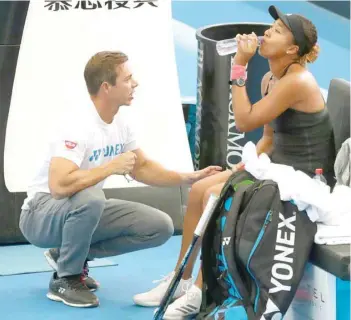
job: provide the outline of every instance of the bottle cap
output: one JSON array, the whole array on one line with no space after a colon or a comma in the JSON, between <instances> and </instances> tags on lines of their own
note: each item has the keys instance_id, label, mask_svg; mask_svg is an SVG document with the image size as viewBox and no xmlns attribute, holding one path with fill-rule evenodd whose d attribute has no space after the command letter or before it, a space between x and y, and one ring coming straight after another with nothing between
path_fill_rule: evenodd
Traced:
<instances>
[{"instance_id":1,"label":"bottle cap","mask_svg":"<svg viewBox=\"0 0 351 320\"><path fill-rule=\"evenodd\" d=\"M323 169L322 168L318 168L315 170L315 174L319 174L319 175L323 174Z\"/></svg>"}]
</instances>

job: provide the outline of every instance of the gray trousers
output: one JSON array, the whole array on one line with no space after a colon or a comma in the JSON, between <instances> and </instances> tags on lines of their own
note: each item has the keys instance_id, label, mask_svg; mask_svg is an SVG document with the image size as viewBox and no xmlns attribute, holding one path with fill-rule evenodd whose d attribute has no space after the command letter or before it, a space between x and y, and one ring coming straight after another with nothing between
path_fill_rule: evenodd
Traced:
<instances>
[{"instance_id":1,"label":"gray trousers","mask_svg":"<svg viewBox=\"0 0 351 320\"><path fill-rule=\"evenodd\" d=\"M106 199L103 191L95 188L88 188L68 198L57 200L47 193L37 193L29 203L30 210L22 210L19 225L23 234L30 243L41 248L60 248L60 254L58 262L58 277L81 274L85 260L119 255L130 252L162 245L173 235L174 229L172 220L166 213L143 204L115 199Z\"/></svg>"}]
</instances>

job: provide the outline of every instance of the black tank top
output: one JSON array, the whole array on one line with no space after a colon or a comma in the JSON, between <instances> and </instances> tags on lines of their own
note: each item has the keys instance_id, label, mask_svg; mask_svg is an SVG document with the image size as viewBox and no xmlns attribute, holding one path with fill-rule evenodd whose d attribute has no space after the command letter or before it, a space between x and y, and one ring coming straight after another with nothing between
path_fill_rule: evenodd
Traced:
<instances>
[{"instance_id":1,"label":"black tank top","mask_svg":"<svg viewBox=\"0 0 351 320\"><path fill-rule=\"evenodd\" d=\"M307 113L289 108L270 123L270 125L274 130L273 149L271 160L276 163L292 166L296 170L300 170L312 177L315 173L315 168L322 168L329 186L334 186L335 182L334 175L335 148L333 131L327 108L326 107L322 110L314 113ZM269 84L266 89L265 95L269 94L268 93ZM283 76L286 74L291 64L286 69Z\"/></svg>"}]
</instances>

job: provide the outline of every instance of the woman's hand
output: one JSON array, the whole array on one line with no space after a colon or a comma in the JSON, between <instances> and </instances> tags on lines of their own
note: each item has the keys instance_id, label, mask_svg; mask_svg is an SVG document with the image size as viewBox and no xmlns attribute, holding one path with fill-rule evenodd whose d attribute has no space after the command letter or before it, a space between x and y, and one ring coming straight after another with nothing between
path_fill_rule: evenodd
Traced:
<instances>
[{"instance_id":1,"label":"woman's hand","mask_svg":"<svg viewBox=\"0 0 351 320\"><path fill-rule=\"evenodd\" d=\"M244 34L243 35L237 34L236 38L238 45L238 49L236 54L234 58L234 64L237 64L246 66L249 61L255 54L257 50L258 46L258 38L255 33L252 32L252 33L248 35Z\"/></svg>"},{"instance_id":2,"label":"woman's hand","mask_svg":"<svg viewBox=\"0 0 351 320\"><path fill-rule=\"evenodd\" d=\"M243 171L245 170L245 164L242 162L239 163L233 166L232 171L232 172Z\"/></svg>"}]
</instances>

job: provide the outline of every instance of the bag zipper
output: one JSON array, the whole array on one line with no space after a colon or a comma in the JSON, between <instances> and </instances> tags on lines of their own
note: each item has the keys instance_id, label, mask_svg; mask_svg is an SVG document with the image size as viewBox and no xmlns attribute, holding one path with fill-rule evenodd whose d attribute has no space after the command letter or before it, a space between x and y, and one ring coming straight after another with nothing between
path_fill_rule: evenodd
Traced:
<instances>
[{"instance_id":1,"label":"bag zipper","mask_svg":"<svg viewBox=\"0 0 351 320\"><path fill-rule=\"evenodd\" d=\"M247 215L249 214L251 206L252 206L254 201L253 198L258 191L258 190L262 189L266 187L270 187L273 185L269 184L263 184L263 182L261 182L253 191L253 193L247 206L245 209L245 214L243 214L241 215L241 219L244 219L246 222ZM236 238L241 239L243 231L243 229L241 229L240 234L239 236L236 236ZM244 222L241 223L244 224Z\"/></svg>"},{"instance_id":2,"label":"bag zipper","mask_svg":"<svg viewBox=\"0 0 351 320\"><path fill-rule=\"evenodd\" d=\"M259 286L256 279L253 275L250 269L250 264L252 257L254 254L263 237L268 224L272 221L272 215L273 213L271 209L267 214L263 225L260 231L253 247L251 250L247 263L247 270L251 276L254 280L256 288L256 295L254 305L254 312L257 312L257 307L260 290Z\"/></svg>"}]
</instances>

